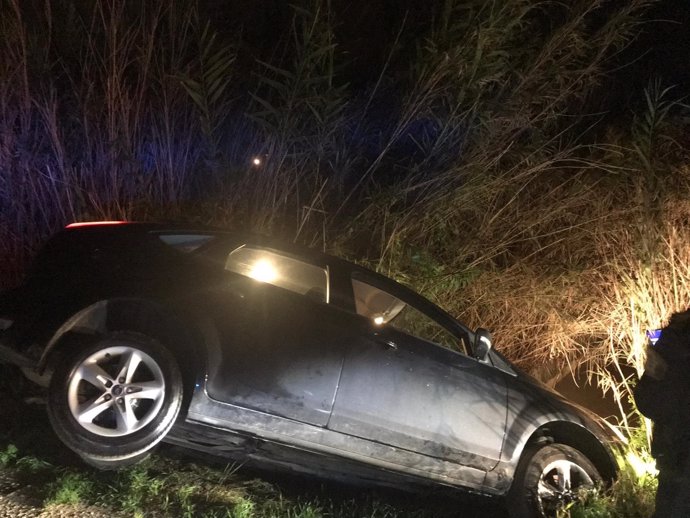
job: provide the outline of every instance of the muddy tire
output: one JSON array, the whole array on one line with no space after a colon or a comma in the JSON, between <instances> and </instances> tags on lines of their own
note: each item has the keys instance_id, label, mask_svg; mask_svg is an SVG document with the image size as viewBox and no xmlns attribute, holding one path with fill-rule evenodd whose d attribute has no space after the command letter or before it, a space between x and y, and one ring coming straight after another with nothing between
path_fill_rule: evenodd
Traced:
<instances>
[{"instance_id":1,"label":"muddy tire","mask_svg":"<svg viewBox=\"0 0 690 518\"><path fill-rule=\"evenodd\" d=\"M602 484L602 478L598 471L583 453L569 446L561 444L543 444L528 447L520 460L508 498L510 517L515 518L551 518L556 516L558 511L579 498L583 491L593 489Z\"/></svg>"}]
</instances>

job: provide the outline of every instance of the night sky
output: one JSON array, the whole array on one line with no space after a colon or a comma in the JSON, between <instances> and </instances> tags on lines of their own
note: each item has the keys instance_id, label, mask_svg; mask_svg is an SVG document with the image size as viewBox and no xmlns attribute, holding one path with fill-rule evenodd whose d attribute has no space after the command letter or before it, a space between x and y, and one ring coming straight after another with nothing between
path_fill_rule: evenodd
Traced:
<instances>
[{"instance_id":1,"label":"night sky","mask_svg":"<svg viewBox=\"0 0 690 518\"><path fill-rule=\"evenodd\" d=\"M640 27L640 37L618 56L602 93L607 92L611 94L603 104L613 111L629 108L643 99L643 90L651 78L659 77L665 85L677 85L675 92L679 98L690 92L690 2L683 0L660 0L650 7L644 23ZM433 19L432 6L435 2L421 2L417 0L331 0L339 49L348 58L346 68L343 72L348 83L356 87L375 80L387 58L390 47L404 22L401 40L413 45L421 40ZM266 59L275 58L276 42L286 37L293 11L288 2L281 0L205 0L204 9L220 33L229 36L241 34L243 46L240 62L248 66L255 58ZM617 2L609 2L609 6L618 6ZM404 67L404 55L399 65Z\"/></svg>"},{"instance_id":2,"label":"night sky","mask_svg":"<svg viewBox=\"0 0 690 518\"><path fill-rule=\"evenodd\" d=\"M635 103L642 101L641 92L651 78L659 77L666 86L675 85L675 97L686 97L690 92L690 2L683 0L664 0L659 2L650 10L640 36L620 57L619 62L620 70L613 73L614 87L621 96L619 106L631 100Z\"/></svg>"}]
</instances>

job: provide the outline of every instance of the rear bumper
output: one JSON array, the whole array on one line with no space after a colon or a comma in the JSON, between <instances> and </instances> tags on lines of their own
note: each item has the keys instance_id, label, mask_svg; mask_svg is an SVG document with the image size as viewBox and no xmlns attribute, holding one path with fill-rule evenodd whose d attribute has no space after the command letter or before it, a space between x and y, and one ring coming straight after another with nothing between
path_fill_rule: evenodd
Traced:
<instances>
[{"instance_id":1,"label":"rear bumper","mask_svg":"<svg viewBox=\"0 0 690 518\"><path fill-rule=\"evenodd\" d=\"M7 331L0 328L0 363L10 364L33 369L37 367L37 362L17 352L7 344Z\"/></svg>"}]
</instances>

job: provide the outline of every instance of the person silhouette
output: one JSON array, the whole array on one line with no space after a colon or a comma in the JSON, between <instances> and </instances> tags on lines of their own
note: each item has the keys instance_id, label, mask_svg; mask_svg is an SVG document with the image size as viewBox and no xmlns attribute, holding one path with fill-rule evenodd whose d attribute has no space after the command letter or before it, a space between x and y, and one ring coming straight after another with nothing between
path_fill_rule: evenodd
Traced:
<instances>
[{"instance_id":1,"label":"person silhouette","mask_svg":"<svg viewBox=\"0 0 690 518\"><path fill-rule=\"evenodd\" d=\"M653 421L652 454L656 460L657 468L659 472L654 518L690 518L690 309L684 312L674 314L656 342L650 342L648 349L644 372L634 390L634 397L637 407L642 414Z\"/></svg>"}]
</instances>

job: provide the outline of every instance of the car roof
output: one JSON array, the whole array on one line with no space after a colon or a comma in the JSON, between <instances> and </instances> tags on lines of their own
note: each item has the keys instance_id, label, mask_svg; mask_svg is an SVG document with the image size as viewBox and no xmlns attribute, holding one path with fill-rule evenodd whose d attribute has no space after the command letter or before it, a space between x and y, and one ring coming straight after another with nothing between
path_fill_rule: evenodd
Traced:
<instances>
[{"instance_id":1,"label":"car roof","mask_svg":"<svg viewBox=\"0 0 690 518\"><path fill-rule=\"evenodd\" d=\"M150 234L199 234L216 236L229 243L242 244L288 254L319 266L335 268L340 271L348 271L356 278L372 283L381 289L387 290L404 301L413 300L424 311L445 320L451 325L459 326L460 330L472 336L473 332L445 311L415 291L386 276L353 262L315 249L282 239L260 234L244 231L231 230L185 222L148 222L126 221L94 221L71 224L65 228L65 232L75 232L87 234L97 234L101 236L133 234L137 235Z\"/></svg>"},{"instance_id":2,"label":"car roof","mask_svg":"<svg viewBox=\"0 0 690 518\"><path fill-rule=\"evenodd\" d=\"M345 268L353 270L359 270L363 273L372 274L387 280L389 279L369 269L352 262L315 249L279 238L251 232L225 229L193 223L173 222L100 221L72 223L64 229L68 232L74 232L105 235L142 234L146 233L165 234L195 234L212 235L230 241L242 242L246 244L282 252L297 256L315 264L324 265L340 265Z\"/></svg>"}]
</instances>

